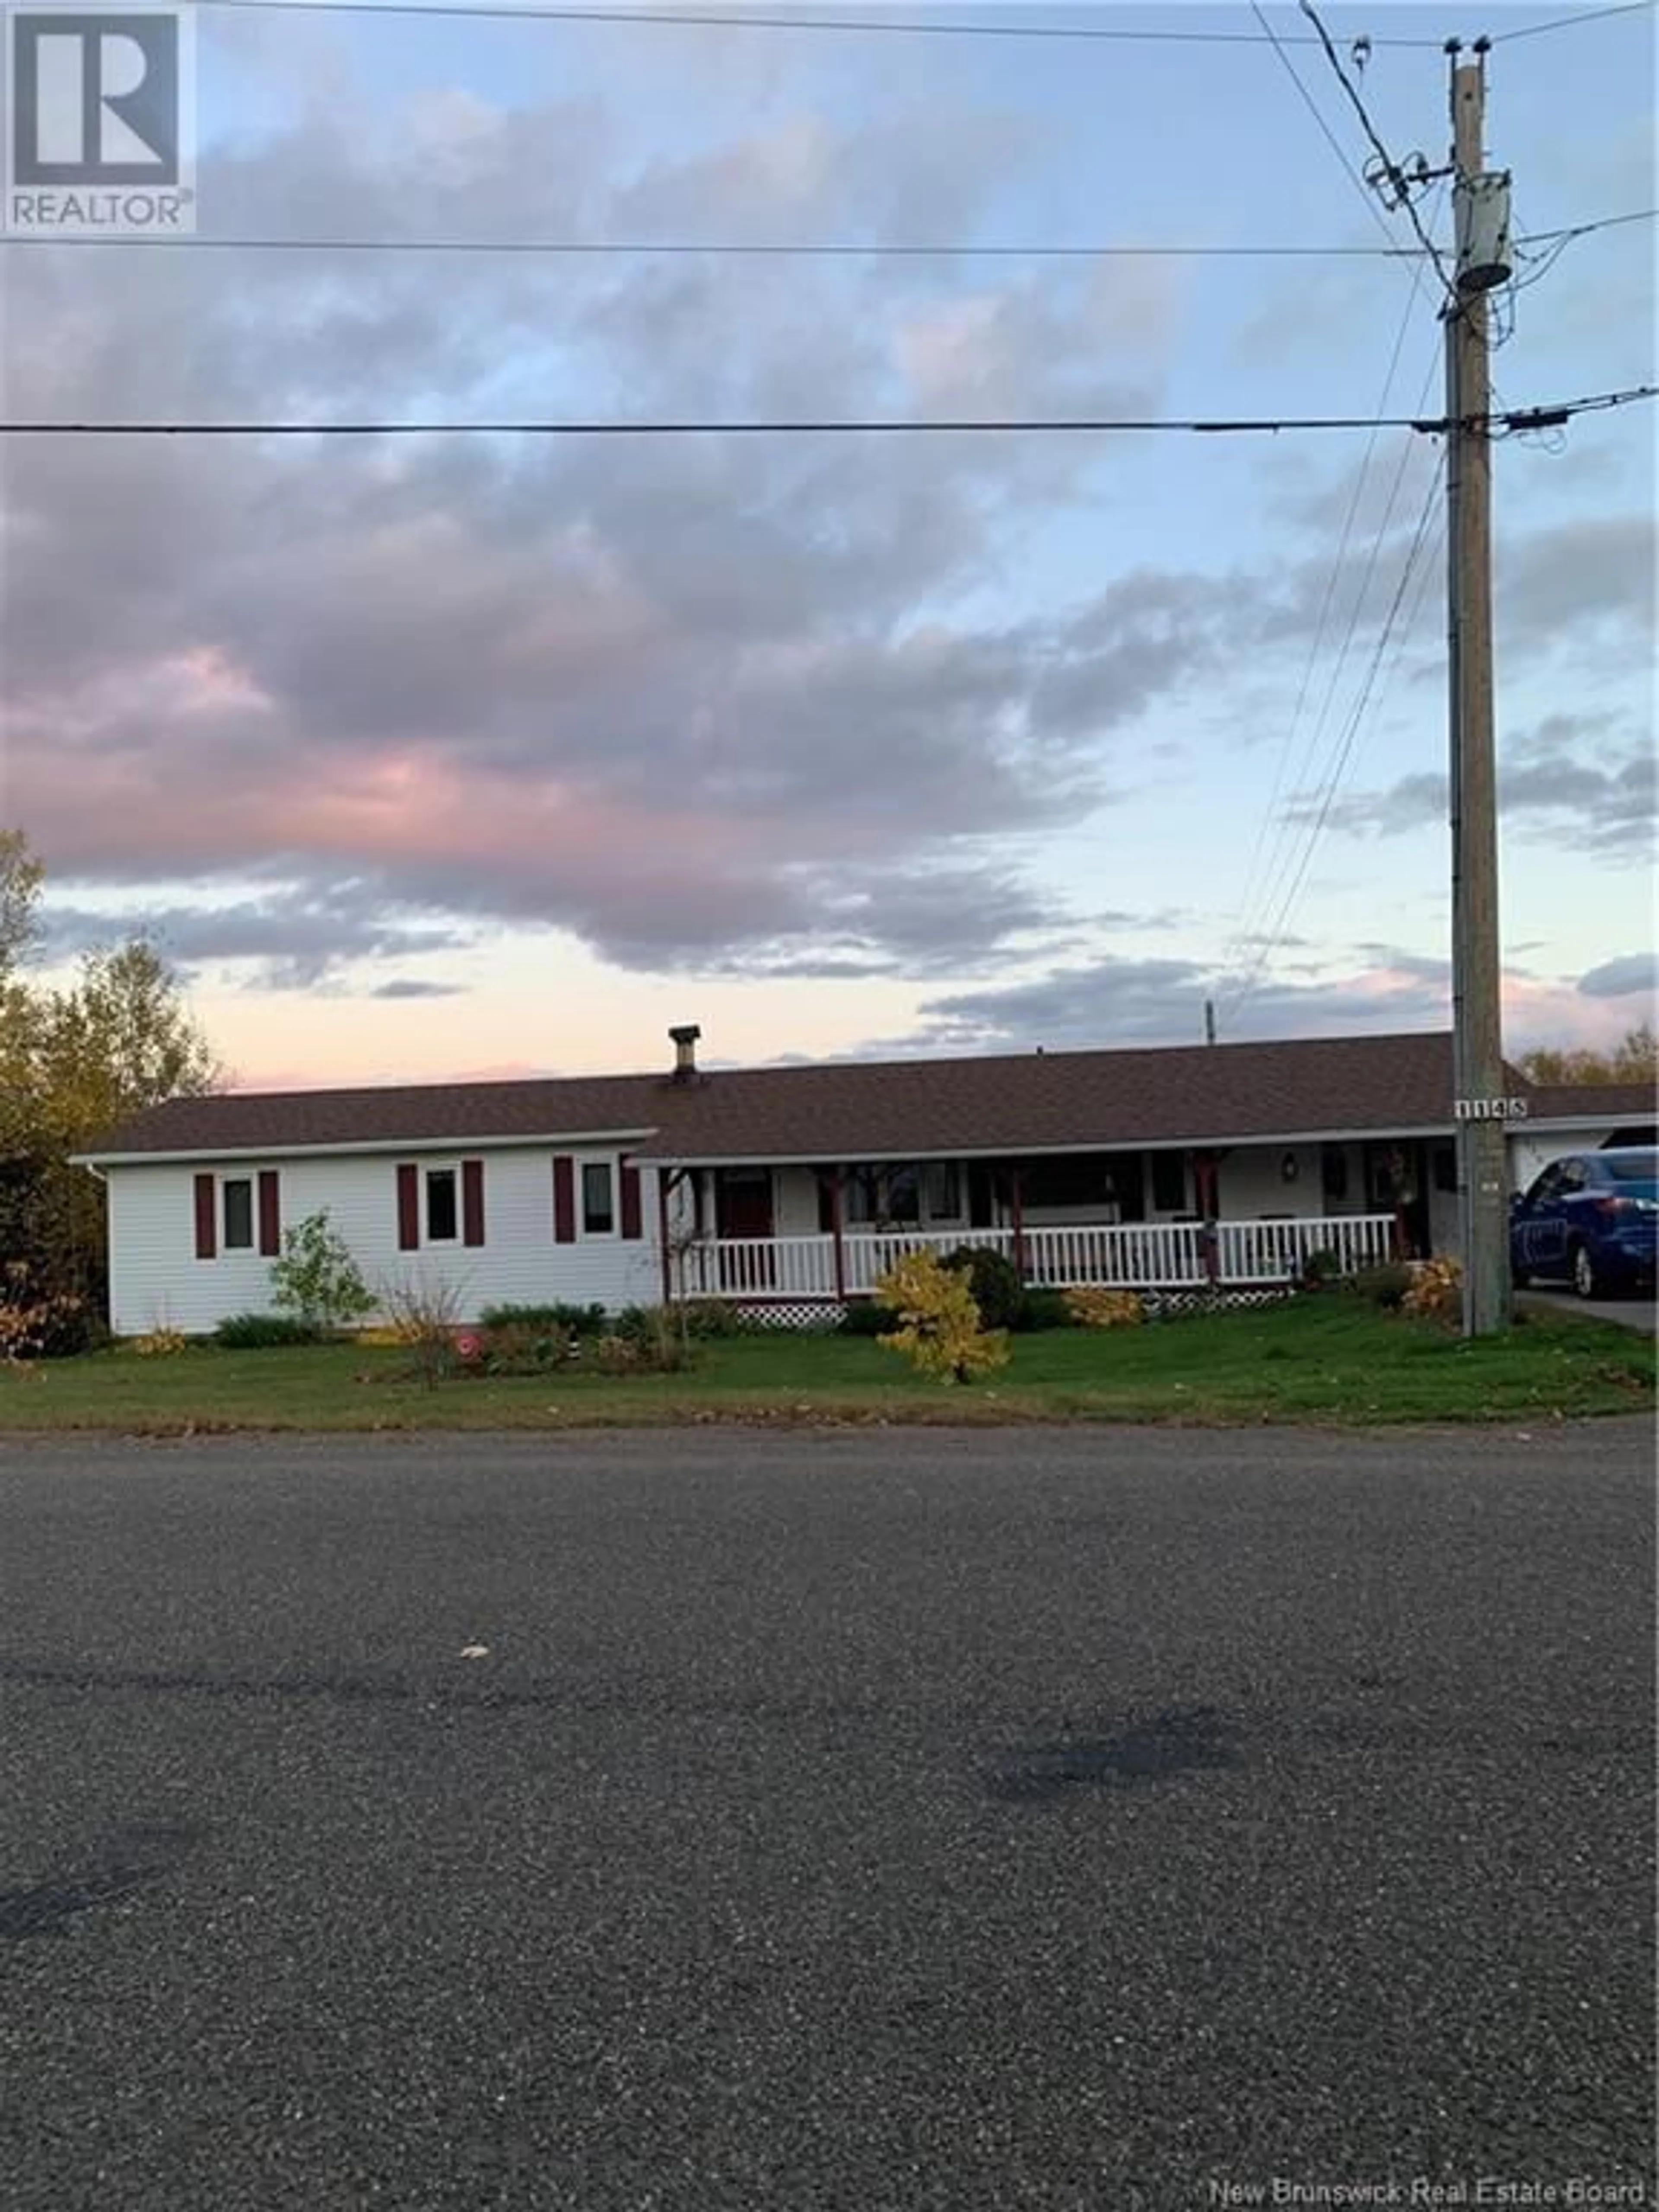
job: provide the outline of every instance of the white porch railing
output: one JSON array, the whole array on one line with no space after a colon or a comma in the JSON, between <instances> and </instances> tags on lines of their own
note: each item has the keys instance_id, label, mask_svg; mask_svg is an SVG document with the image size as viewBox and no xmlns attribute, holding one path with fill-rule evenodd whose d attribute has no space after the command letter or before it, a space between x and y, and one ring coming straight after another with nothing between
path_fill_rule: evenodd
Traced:
<instances>
[{"instance_id":1,"label":"white porch railing","mask_svg":"<svg viewBox=\"0 0 1659 2212\"><path fill-rule=\"evenodd\" d=\"M907 1252L988 1246L1014 1257L1016 1240L1011 1229L942 1232L850 1230L842 1235L840 1281L836 1278L835 1238L828 1234L708 1241L684 1255L684 1291L692 1297L826 1299L872 1293L882 1275ZM1032 1228L1022 1232L1025 1278L1033 1287L1194 1288L1207 1280L1204 1230L1196 1223ZM1255 1222L1228 1221L1217 1224L1217 1279L1224 1286L1293 1279L1314 1252L1330 1251L1343 1274L1385 1262L1390 1255L1393 1217L1374 1214Z\"/></svg>"},{"instance_id":2,"label":"white porch railing","mask_svg":"<svg viewBox=\"0 0 1659 2212\"><path fill-rule=\"evenodd\" d=\"M1310 1256L1319 1250L1334 1254L1337 1273L1346 1275L1386 1263L1390 1257L1394 1224L1392 1214L1375 1214L1324 1218L1219 1223L1218 1226L1219 1273L1222 1282L1281 1280L1297 1276Z\"/></svg>"}]
</instances>

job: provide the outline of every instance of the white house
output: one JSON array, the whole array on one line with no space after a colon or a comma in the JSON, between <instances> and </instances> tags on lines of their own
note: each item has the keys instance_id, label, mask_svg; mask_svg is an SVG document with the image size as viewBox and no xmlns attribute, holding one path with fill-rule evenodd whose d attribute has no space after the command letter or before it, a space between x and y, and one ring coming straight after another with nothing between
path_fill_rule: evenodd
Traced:
<instances>
[{"instance_id":1,"label":"white house","mask_svg":"<svg viewBox=\"0 0 1659 2212\"><path fill-rule=\"evenodd\" d=\"M903 1249L988 1242L1010 1254L1033 1284L1099 1283L1170 1290L1282 1282L1315 1250L1332 1250L1346 1267L1456 1249L1457 1221L1450 1038L1427 1035L726 1070L696 1065L696 1029L676 1030L677 1064L659 1073L594 1078L220 1096L174 1101L142 1115L83 1157L108 1188L111 1322L118 1335L167 1325L199 1334L231 1314L270 1309L270 1266L285 1227L325 1209L372 1286L442 1282L468 1319L492 1304L599 1303L612 1310L670 1295L724 1296L792 1318L865 1293ZM1632 1119L1623 1095L1596 1120L1559 1122L1572 1150ZM1549 1144L1553 1122L1530 1115L1515 1144Z\"/></svg>"}]
</instances>

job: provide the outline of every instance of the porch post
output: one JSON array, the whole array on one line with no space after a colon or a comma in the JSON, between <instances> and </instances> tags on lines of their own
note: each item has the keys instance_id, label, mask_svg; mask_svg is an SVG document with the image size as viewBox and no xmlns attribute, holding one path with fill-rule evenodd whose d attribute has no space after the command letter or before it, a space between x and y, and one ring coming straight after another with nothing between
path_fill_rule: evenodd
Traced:
<instances>
[{"instance_id":1,"label":"porch post","mask_svg":"<svg viewBox=\"0 0 1659 2212\"><path fill-rule=\"evenodd\" d=\"M1193 1156L1194 1177L1202 1222L1202 1245L1206 1277L1212 1289L1218 1285L1220 1276L1218 1224L1217 1164L1213 1154L1196 1152Z\"/></svg>"},{"instance_id":2,"label":"porch post","mask_svg":"<svg viewBox=\"0 0 1659 2212\"><path fill-rule=\"evenodd\" d=\"M831 1227L834 1293L838 1303L845 1299L845 1258L842 1230L842 1194L843 1170L838 1166L829 1170L828 1188Z\"/></svg>"},{"instance_id":3,"label":"porch post","mask_svg":"<svg viewBox=\"0 0 1659 2212\"><path fill-rule=\"evenodd\" d=\"M657 1176L659 1263L665 1307L673 1304L669 1201L672 1177L666 1170L659 1169Z\"/></svg>"}]
</instances>

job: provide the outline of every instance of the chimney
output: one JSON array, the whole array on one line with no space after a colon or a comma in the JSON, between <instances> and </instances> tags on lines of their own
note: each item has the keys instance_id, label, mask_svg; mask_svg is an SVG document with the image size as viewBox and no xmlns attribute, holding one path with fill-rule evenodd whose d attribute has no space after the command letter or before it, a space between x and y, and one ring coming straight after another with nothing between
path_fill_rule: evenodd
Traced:
<instances>
[{"instance_id":1,"label":"chimney","mask_svg":"<svg viewBox=\"0 0 1659 2212\"><path fill-rule=\"evenodd\" d=\"M669 1036L676 1048L676 1063L672 1079L678 1084L687 1084L695 1080L697 1073L695 1048L702 1035L701 1028L694 1024L670 1028Z\"/></svg>"}]
</instances>

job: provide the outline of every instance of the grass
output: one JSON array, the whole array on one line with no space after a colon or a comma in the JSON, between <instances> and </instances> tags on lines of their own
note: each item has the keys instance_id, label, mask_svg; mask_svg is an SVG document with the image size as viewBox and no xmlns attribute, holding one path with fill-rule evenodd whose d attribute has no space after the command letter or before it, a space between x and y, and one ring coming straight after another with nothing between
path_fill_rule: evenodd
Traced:
<instances>
[{"instance_id":1,"label":"grass","mask_svg":"<svg viewBox=\"0 0 1659 2212\"><path fill-rule=\"evenodd\" d=\"M23 1370L0 1370L0 1431L176 1434L230 1431L525 1430L678 1425L713 1421L993 1424L1092 1421L1373 1425L1547 1419L1645 1411L1654 1406L1654 1346L1639 1334L1571 1315L1528 1314L1506 1338L1467 1343L1439 1325L1384 1313L1350 1296L1328 1294L1282 1305L1103 1332L1058 1331L1014 1339L1011 1365L983 1383L960 1389L924 1382L872 1340L763 1334L704 1346L691 1372L661 1376L453 1380L426 1390L398 1352L349 1346L234 1352L199 1345L173 1357L143 1357L121 1348Z\"/></svg>"}]
</instances>

